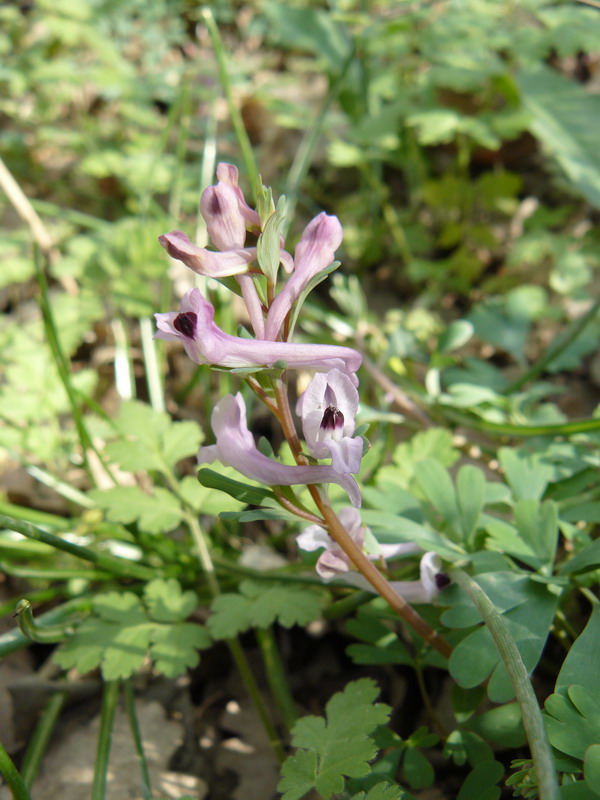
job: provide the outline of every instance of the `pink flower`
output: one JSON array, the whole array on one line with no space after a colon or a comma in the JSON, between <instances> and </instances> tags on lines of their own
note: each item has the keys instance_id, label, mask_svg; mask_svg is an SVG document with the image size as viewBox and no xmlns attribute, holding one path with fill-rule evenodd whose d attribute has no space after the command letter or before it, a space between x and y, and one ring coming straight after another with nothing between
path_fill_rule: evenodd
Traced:
<instances>
[{"instance_id":1,"label":"pink flower","mask_svg":"<svg viewBox=\"0 0 600 800\"><path fill-rule=\"evenodd\" d=\"M218 402L214 409L211 420L212 427L216 437L216 444L199 448L198 464L211 463L216 460L227 466L231 466L247 477L268 485L276 485L289 486L299 484L337 483L346 490L353 505L360 506L361 499L357 484L351 476L338 473L329 466L296 466L284 465L265 456L257 449L252 435L247 427L246 409L242 394L227 395Z\"/></svg>"},{"instance_id":2,"label":"pink flower","mask_svg":"<svg viewBox=\"0 0 600 800\"><path fill-rule=\"evenodd\" d=\"M214 308L203 296L198 288L193 288L183 297L180 311L155 314L158 330L155 337L167 340L178 340L182 342L189 357L197 364L212 364L228 368L261 367L272 367L277 361L284 361L289 368L311 368L321 371L337 369L356 380L355 372L360 367L362 355L351 348L329 345L276 342L259 339L247 339L230 335L221 330L214 322Z\"/></svg>"},{"instance_id":3,"label":"pink flower","mask_svg":"<svg viewBox=\"0 0 600 800\"><path fill-rule=\"evenodd\" d=\"M261 222L258 213L247 204L242 191L239 185L239 173L237 167L228 163L222 162L217 165L216 174L219 182L218 185L225 185L231 188L235 195L240 213L244 218L247 224L247 227L260 229Z\"/></svg>"},{"instance_id":4,"label":"pink flower","mask_svg":"<svg viewBox=\"0 0 600 800\"><path fill-rule=\"evenodd\" d=\"M339 472L359 473L363 445L361 437L352 438L355 428L355 419L359 400L358 391L348 376L337 369L324 373L319 373L314 376L306 390L297 401L296 412L301 417L305 440L312 455L316 458L332 458L332 467Z\"/></svg>"},{"instance_id":5,"label":"pink flower","mask_svg":"<svg viewBox=\"0 0 600 800\"><path fill-rule=\"evenodd\" d=\"M297 299L313 277L333 263L335 254L341 243L343 235L341 224L336 216L329 216L322 212L308 224L295 251L293 272L288 280L269 308L266 325L266 339L276 339L286 317Z\"/></svg>"},{"instance_id":6,"label":"pink flower","mask_svg":"<svg viewBox=\"0 0 600 800\"><path fill-rule=\"evenodd\" d=\"M350 573L354 566L348 557L329 535L325 529L316 524L307 527L296 539L298 545L301 549L309 552L325 548L325 552L321 554L316 565L316 570L320 577L327 580L343 574ZM362 523L360 513L356 508L344 507L338 513L339 518L347 532L360 549L364 549L365 537L368 530ZM377 543L376 552L366 553L372 561L380 557L391 558L397 555L420 552L420 548L412 543L407 543L388 545ZM371 588L362 575L351 573L353 583L362 578L366 585L360 588Z\"/></svg>"},{"instance_id":7,"label":"pink flower","mask_svg":"<svg viewBox=\"0 0 600 800\"><path fill-rule=\"evenodd\" d=\"M159 242L167 251L171 257L182 262L193 271L206 277L221 278L247 272L249 263L256 259L256 248L233 249L222 252L214 252L194 245L182 231L175 230L159 237Z\"/></svg>"},{"instance_id":8,"label":"pink flower","mask_svg":"<svg viewBox=\"0 0 600 800\"><path fill-rule=\"evenodd\" d=\"M209 235L214 245L221 251L237 250L244 248L246 235L246 221L239 208L238 201L235 190L225 183L220 182L215 186L211 186L203 191L200 203L200 211L207 225Z\"/></svg>"}]
</instances>

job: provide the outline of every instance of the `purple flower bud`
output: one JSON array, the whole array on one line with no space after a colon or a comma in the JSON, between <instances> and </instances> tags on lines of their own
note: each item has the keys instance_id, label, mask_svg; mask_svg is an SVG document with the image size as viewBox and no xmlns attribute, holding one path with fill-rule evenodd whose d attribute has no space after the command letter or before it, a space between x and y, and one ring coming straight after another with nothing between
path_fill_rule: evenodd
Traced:
<instances>
[{"instance_id":1,"label":"purple flower bud","mask_svg":"<svg viewBox=\"0 0 600 800\"><path fill-rule=\"evenodd\" d=\"M301 417L304 437L311 454L316 458L332 458L332 466L336 471L358 473L362 456L362 438L352 438L355 428L355 420L359 399L357 390L352 380L337 368L325 373L319 373L314 376L306 390L299 399L296 408L297 414Z\"/></svg>"},{"instance_id":2,"label":"purple flower bud","mask_svg":"<svg viewBox=\"0 0 600 800\"><path fill-rule=\"evenodd\" d=\"M246 409L242 394L226 395L216 405L212 415L211 422L216 438L216 444L200 448L198 455L198 464L212 463L215 459L227 466L231 466L247 477L268 485L284 485L332 483L338 484L346 490L352 503L356 506L360 506L361 502L360 492L356 483L350 475L341 475L328 466L296 466L284 465L265 456L257 449L247 425Z\"/></svg>"},{"instance_id":3,"label":"purple flower bud","mask_svg":"<svg viewBox=\"0 0 600 800\"><path fill-rule=\"evenodd\" d=\"M261 222L258 213L247 204L242 191L239 185L239 175L237 167L228 163L222 162L217 165L216 174L219 182L232 188L235 194L237 201L239 210L249 227L260 230Z\"/></svg>"},{"instance_id":4,"label":"purple flower bud","mask_svg":"<svg viewBox=\"0 0 600 800\"><path fill-rule=\"evenodd\" d=\"M249 339L228 335L214 323L214 308L203 296L198 288L193 288L182 298L180 311L155 314L158 330L155 337L166 340L178 340L182 342L189 357L197 364L212 364L229 368L260 367L272 367L277 361L284 361L289 368L310 368L322 371L336 369L349 376L349 381L356 380L355 373L361 363L361 354L350 348L332 345L308 344L269 341L260 339Z\"/></svg>"},{"instance_id":5,"label":"purple flower bud","mask_svg":"<svg viewBox=\"0 0 600 800\"><path fill-rule=\"evenodd\" d=\"M268 313L266 327L266 337L275 341L286 317L294 303L313 277L333 263L336 251L340 246L343 235L341 224L336 216L329 216L323 212L308 224L295 250L294 263L294 271L271 305Z\"/></svg>"},{"instance_id":6,"label":"purple flower bud","mask_svg":"<svg viewBox=\"0 0 600 800\"><path fill-rule=\"evenodd\" d=\"M200 205L201 214L206 222L209 235L215 246L222 251L238 250L244 248L246 233L246 222L239 208L237 196L233 188L224 183L220 182L215 186L210 186L202 194Z\"/></svg>"},{"instance_id":7,"label":"purple flower bud","mask_svg":"<svg viewBox=\"0 0 600 800\"><path fill-rule=\"evenodd\" d=\"M193 244L183 232L176 230L159 237L159 242L167 251L171 257L182 262L196 273L207 277L220 278L247 272L249 263L256 259L256 248L250 248L230 250L224 252L213 252Z\"/></svg>"}]
</instances>

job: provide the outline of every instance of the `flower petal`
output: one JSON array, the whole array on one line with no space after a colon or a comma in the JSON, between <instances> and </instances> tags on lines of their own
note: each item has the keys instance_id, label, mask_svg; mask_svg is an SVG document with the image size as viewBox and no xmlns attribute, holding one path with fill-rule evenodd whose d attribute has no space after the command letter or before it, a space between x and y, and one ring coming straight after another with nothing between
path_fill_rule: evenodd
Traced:
<instances>
[{"instance_id":1,"label":"flower petal","mask_svg":"<svg viewBox=\"0 0 600 800\"><path fill-rule=\"evenodd\" d=\"M195 246L182 231L176 230L159 237L159 242L167 251L171 257L182 262L196 273L207 277L220 278L247 272L249 263L256 259L256 248L250 248L231 250L224 252L214 252Z\"/></svg>"}]
</instances>

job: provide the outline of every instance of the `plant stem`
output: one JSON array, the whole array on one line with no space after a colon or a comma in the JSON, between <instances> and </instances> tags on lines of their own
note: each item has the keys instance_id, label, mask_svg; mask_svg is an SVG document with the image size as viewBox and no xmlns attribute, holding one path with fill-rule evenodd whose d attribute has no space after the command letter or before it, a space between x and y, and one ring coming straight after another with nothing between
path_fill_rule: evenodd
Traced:
<instances>
[{"instance_id":1,"label":"plant stem","mask_svg":"<svg viewBox=\"0 0 600 800\"><path fill-rule=\"evenodd\" d=\"M157 577L157 569L144 566L119 557L96 552L87 547L76 545L27 522L0 514L0 526L17 532L29 538L42 542L62 551L67 552L80 559L93 563L99 568L115 575L134 578L144 581L152 580Z\"/></svg>"},{"instance_id":2,"label":"plant stem","mask_svg":"<svg viewBox=\"0 0 600 800\"><path fill-rule=\"evenodd\" d=\"M39 250L35 255L36 276L40 292L40 304L46 336L51 353L60 378L68 398L81 446L83 463L92 484L96 484L93 473L90 467L87 451L92 449L106 473L116 486L117 482L103 455L95 445L88 431L80 405L78 394L71 380L70 363L63 351L49 297L45 268L41 262ZM48 257L46 253L46 262Z\"/></svg>"},{"instance_id":3,"label":"plant stem","mask_svg":"<svg viewBox=\"0 0 600 800\"><path fill-rule=\"evenodd\" d=\"M334 540L373 587L379 595L383 597L398 615L429 644L447 658L452 651L451 645L420 616L401 596L397 594L388 582L352 539L329 504L325 502L317 486L308 485L308 488L323 518L325 526ZM286 389L282 381L277 379L274 384L280 415L280 419L284 432L296 461L301 464L307 463L301 451L301 447L293 420Z\"/></svg>"},{"instance_id":4,"label":"plant stem","mask_svg":"<svg viewBox=\"0 0 600 800\"><path fill-rule=\"evenodd\" d=\"M439 410L445 417L458 424L469 428L503 436L527 437L532 436L569 436L581 433L600 431L600 419L590 419L574 420L569 422L552 424L522 425L507 423L498 423L490 422L474 415L467 415L442 405Z\"/></svg>"},{"instance_id":5,"label":"plant stem","mask_svg":"<svg viewBox=\"0 0 600 800\"><path fill-rule=\"evenodd\" d=\"M209 8L204 8L201 13L206 24L211 38L217 62L220 83L226 99L231 120L242 156L252 196L254 196L259 177L258 169L252 148L241 114L233 96L231 81L227 69L226 51L212 12Z\"/></svg>"},{"instance_id":6,"label":"plant stem","mask_svg":"<svg viewBox=\"0 0 600 800\"><path fill-rule=\"evenodd\" d=\"M142 792L143 800L151 800L152 793L150 777L142 739L139 727L135 704L135 699L131 679L124 681L124 695L127 714L139 764L141 773Z\"/></svg>"},{"instance_id":7,"label":"plant stem","mask_svg":"<svg viewBox=\"0 0 600 800\"><path fill-rule=\"evenodd\" d=\"M247 659L238 639L232 638L225 640L232 657L256 711L262 723L274 753L279 763L283 763L286 757L282 744L271 720L265 704ZM211 593L213 597L218 597L221 592L211 556L201 527L193 512L187 511L185 518L195 543L199 559Z\"/></svg>"},{"instance_id":8,"label":"plant stem","mask_svg":"<svg viewBox=\"0 0 600 800\"><path fill-rule=\"evenodd\" d=\"M552 344L535 364L522 375L511 383L501 393L508 396L530 381L541 375L550 363L560 356L579 335L594 318L600 308L600 300L597 300L588 311L579 318L573 321L567 330L556 340Z\"/></svg>"},{"instance_id":9,"label":"plant stem","mask_svg":"<svg viewBox=\"0 0 600 800\"><path fill-rule=\"evenodd\" d=\"M56 691L51 695L27 747L21 770L24 783L30 789L38 773L41 763L62 710L67 696L65 691Z\"/></svg>"},{"instance_id":10,"label":"plant stem","mask_svg":"<svg viewBox=\"0 0 600 800\"><path fill-rule=\"evenodd\" d=\"M559 800L560 792L550 746L547 739L540 709L519 650L507 627L506 623L480 585L470 576L461 569L455 568L450 570L450 578L467 593L480 613L494 641L509 677L521 710L522 718L537 776L540 800Z\"/></svg>"},{"instance_id":11,"label":"plant stem","mask_svg":"<svg viewBox=\"0 0 600 800\"><path fill-rule=\"evenodd\" d=\"M100 725L98 737L94 775L91 796L91 800L106 800L106 791L107 775L112 736L112 732L119 693L120 685L118 681L110 681L105 683L102 698Z\"/></svg>"},{"instance_id":12,"label":"plant stem","mask_svg":"<svg viewBox=\"0 0 600 800\"><path fill-rule=\"evenodd\" d=\"M69 618L72 614L89 612L92 606L91 599L87 598L80 598L68 601L62 605L42 615L35 621L38 626L45 626L63 622ZM0 635L0 658L25 647L31 643L31 639L20 631L17 627Z\"/></svg>"},{"instance_id":13,"label":"plant stem","mask_svg":"<svg viewBox=\"0 0 600 800\"><path fill-rule=\"evenodd\" d=\"M272 627L256 629L256 635L261 651L272 695L278 707L284 723L290 732L298 718L295 703L290 688Z\"/></svg>"},{"instance_id":14,"label":"plant stem","mask_svg":"<svg viewBox=\"0 0 600 800\"><path fill-rule=\"evenodd\" d=\"M31 800L28 790L21 776L1 742L0 743L0 773L4 778L12 794L14 800Z\"/></svg>"}]
</instances>

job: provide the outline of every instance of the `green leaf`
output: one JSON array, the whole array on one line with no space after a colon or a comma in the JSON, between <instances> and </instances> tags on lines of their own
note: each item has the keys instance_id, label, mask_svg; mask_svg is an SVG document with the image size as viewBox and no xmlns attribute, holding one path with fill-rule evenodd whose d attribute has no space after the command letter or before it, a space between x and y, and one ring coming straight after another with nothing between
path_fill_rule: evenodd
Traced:
<instances>
[{"instance_id":1,"label":"green leaf","mask_svg":"<svg viewBox=\"0 0 600 800\"><path fill-rule=\"evenodd\" d=\"M558 540L558 514L556 504L552 501L548 500L541 503L537 500L519 500L515 506L515 523L524 543L530 548L535 555L534 559L528 558L526 562L532 566L540 567L553 564Z\"/></svg>"},{"instance_id":2,"label":"green leaf","mask_svg":"<svg viewBox=\"0 0 600 800\"><path fill-rule=\"evenodd\" d=\"M320 591L304 587L281 584L276 585L245 580L240 585L238 594L229 593L220 595L212 603L212 613L207 622L211 634L217 639L230 638L252 627L266 628L276 622L286 627L297 625L303 626L320 617L323 595Z\"/></svg>"},{"instance_id":3,"label":"green leaf","mask_svg":"<svg viewBox=\"0 0 600 800\"><path fill-rule=\"evenodd\" d=\"M381 621L381 612L369 605L361 608L355 618L348 621L345 626L348 633L366 644L351 644L346 649L346 653L358 664L413 664L414 660L396 633Z\"/></svg>"},{"instance_id":4,"label":"green leaf","mask_svg":"<svg viewBox=\"0 0 600 800\"><path fill-rule=\"evenodd\" d=\"M402 763L405 777L411 787L417 789L429 787L433 783L435 775L433 768L427 758L417 749L412 746L406 749Z\"/></svg>"},{"instance_id":5,"label":"green leaf","mask_svg":"<svg viewBox=\"0 0 600 800\"><path fill-rule=\"evenodd\" d=\"M200 468L197 473L197 479L205 487L222 491L230 495L239 501L249 505L261 505L267 497L276 502L273 492L257 486L253 486L227 477L209 468Z\"/></svg>"},{"instance_id":6,"label":"green leaf","mask_svg":"<svg viewBox=\"0 0 600 800\"><path fill-rule=\"evenodd\" d=\"M461 687L470 688L480 684L491 674L487 689L490 699L498 703L506 703L515 696L508 675L489 632L486 627L481 626L461 640L454 649L449 661L450 673ZM541 655L554 615L559 597L543 584L529 580L525 590L525 601L507 611L503 615L522 657L528 672L533 671ZM477 576L478 580L484 576Z\"/></svg>"},{"instance_id":7,"label":"green leaf","mask_svg":"<svg viewBox=\"0 0 600 800\"><path fill-rule=\"evenodd\" d=\"M573 575L586 572L600 568L600 539L597 539L584 547L569 560L561 565L559 572L564 575Z\"/></svg>"},{"instance_id":8,"label":"green leaf","mask_svg":"<svg viewBox=\"0 0 600 800\"><path fill-rule=\"evenodd\" d=\"M351 800L409 800L410 795L399 786L390 784L386 782L381 782L372 787L367 793L362 791L352 796Z\"/></svg>"},{"instance_id":9,"label":"green leaf","mask_svg":"<svg viewBox=\"0 0 600 800\"><path fill-rule=\"evenodd\" d=\"M210 647L212 640L207 630L199 625L191 623L179 623L175 625L154 626L151 636L150 654L156 669L167 677L174 678L184 673L189 668L195 667L201 659L197 651Z\"/></svg>"},{"instance_id":10,"label":"green leaf","mask_svg":"<svg viewBox=\"0 0 600 800\"><path fill-rule=\"evenodd\" d=\"M600 743L591 745L587 749L584 755L584 778L587 785L596 795L600 795Z\"/></svg>"},{"instance_id":11,"label":"green leaf","mask_svg":"<svg viewBox=\"0 0 600 800\"><path fill-rule=\"evenodd\" d=\"M282 768L282 778L277 789L283 793L282 800L297 800L313 788L326 800L332 795L342 791L346 777L361 777L370 773L369 761L375 757L377 748L371 736L376 727L387 722L390 711L388 706L374 703L379 690L371 679L362 679L346 685L344 691L334 695L326 705L326 718L311 716L305 717L298 721L292 731L292 745L300 750L287 759Z\"/></svg>"},{"instance_id":12,"label":"green leaf","mask_svg":"<svg viewBox=\"0 0 600 800\"><path fill-rule=\"evenodd\" d=\"M478 468L471 465L463 465L457 474L456 487L456 496L460 518L460 523L462 530L463 542L469 542L474 535L478 525L479 517L484 505L486 485L486 481L483 472Z\"/></svg>"},{"instance_id":13,"label":"green leaf","mask_svg":"<svg viewBox=\"0 0 600 800\"><path fill-rule=\"evenodd\" d=\"M167 580L161 579L156 579L147 584L144 589L144 601L152 619L158 622L177 622L187 618L198 605L198 599L195 593L190 590L183 592L179 583L176 579L172 578Z\"/></svg>"},{"instance_id":14,"label":"green leaf","mask_svg":"<svg viewBox=\"0 0 600 800\"><path fill-rule=\"evenodd\" d=\"M409 442L403 442L396 447L393 455L394 467L382 468L378 474L379 479L397 484L408 489L414 476L414 468L417 463L429 457L434 458L446 467L452 466L461 454L453 445L452 434L448 430L441 428L431 428L413 436Z\"/></svg>"},{"instance_id":15,"label":"green leaf","mask_svg":"<svg viewBox=\"0 0 600 800\"><path fill-rule=\"evenodd\" d=\"M549 740L552 746L564 753L582 760L589 745L600 743L600 703L595 694L580 686L570 686L567 695L555 693L546 699L545 706L546 715L544 721Z\"/></svg>"},{"instance_id":16,"label":"green leaf","mask_svg":"<svg viewBox=\"0 0 600 800\"><path fill-rule=\"evenodd\" d=\"M504 447L498 450L498 458L506 477L516 499L541 499L555 470L543 453L533 453L520 449Z\"/></svg>"},{"instance_id":17,"label":"green leaf","mask_svg":"<svg viewBox=\"0 0 600 800\"><path fill-rule=\"evenodd\" d=\"M517 703L507 703L484 712L471 718L463 723L463 727L478 734L485 740L502 747L509 747L514 748L523 746L526 742L526 738L522 722L520 709Z\"/></svg>"},{"instance_id":18,"label":"green leaf","mask_svg":"<svg viewBox=\"0 0 600 800\"><path fill-rule=\"evenodd\" d=\"M55 662L65 669L76 668L81 674L100 666L105 680L115 680L128 677L142 666L150 642L151 628L143 607L138 598L131 593L111 592L99 595L93 601L94 610L98 616L90 617L81 624L71 638L60 647L53 655Z\"/></svg>"},{"instance_id":19,"label":"green leaf","mask_svg":"<svg viewBox=\"0 0 600 800\"><path fill-rule=\"evenodd\" d=\"M135 401L129 401L122 404L115 422L122 437L109 443L105 447L107 455L123 469L129 471L170 470L182 459L196 454L203 435L196 423L190 421L173 422L166 413L156 411L146 404Z\"/></svg>"},{"instance_id":20,"label":"green leaf","mask_svg":"<svg viewBox=\"0 0 600 800\"><path fill-rule=\"evenodd\" d=\"M457 796L457 800L497 800L501 794L501 790L495 786L501 778L504 772L504 766L495 760L489 760L476 765L472 771L466 777Z\"/></svg>"},{"instance_id":21,"label":"green leaf","mask_svg":"<svg viewBox=\"0 0 600 800\"><path fill-rule=\"evenodd\" d=\"M64 669L76 668L82 674L100 666L105 680L115 680L128 677L141 668L149 650L156 669L169 677L176 677L199 662L198 650L210 646L211 639L206 629L191 623L162 624L150 619L146 610L137 596L130 592L107 592L94 597L93 606L96 615L86 619L53 655L53 659ZM189 598L190 592L182 593L176 581L157 580L150 583L146 590L150 598L149 602L159 617L180 618L198 604L195 597Z\"/></svg>"},{"instance_id":22,"label":"green leaf","mask_svg":"<svg viewBox=\"0 0 600 800\"><path fill-rule=\"evenodd\" d=\"M470 340L474 332L472 323L466 320L453 320L439 337L437 348L440 353L447 353L460 348Z\"/></svg>"},{"instance_id":23,"label":"green leaf","mask_svg":"<svg viewBox=\"0 0 600 800\"><path fill-rule=\"evenodd\" d=\"M138 486L112 487L105 490L95 489L89 493L101 509L106 510L108 520L125 524L136 523L144 530L150 533L158 533L170 531L180 523L183 513L178 500L172 493L165 489L159 487L155 487L152 495L146 494Z\"/></svg>"},{"instance_id":24,"label":"green leaf","mask_svg":"<svg viewBox=\"0 0 600 800\"><path fill-rule=\"evenodd\" d=\"M596 692L600 683L600 603L595 603L592 609L592 613L584 629L571 647L563 663L557 678L555 690L564 693L568 686L576 684L582 686L591 692Z\"/></svg>"},{"instance_id":25,"label":"green leaf","mask_svg":"<svg viewBox=\"0 0 600 800\"><path fill-rule=\"evenodd\" d=\"M458 536L459 520L459 513L456 496L453 484L447 471L440 462L433 458L429 458L419 462L415 466L415 475L420 487L429 501L439 513L451 532Z\"/></svg>"},{"instance_id":26,"label":"green leaf","mask_svg":"<svg viewBox=\"0 0 600 800\"><path fill-rule=\"evenodd\" d=\"M593 205L600 209L600 159L595 132L600 124L600 98L586 90L573 80L569 80L554 70L539 63L535 69L520 72L516 77L524 105L532 115L531 130L557 160L576 189Z\"/></svg>"}]
</instances>

